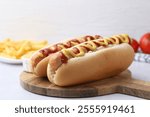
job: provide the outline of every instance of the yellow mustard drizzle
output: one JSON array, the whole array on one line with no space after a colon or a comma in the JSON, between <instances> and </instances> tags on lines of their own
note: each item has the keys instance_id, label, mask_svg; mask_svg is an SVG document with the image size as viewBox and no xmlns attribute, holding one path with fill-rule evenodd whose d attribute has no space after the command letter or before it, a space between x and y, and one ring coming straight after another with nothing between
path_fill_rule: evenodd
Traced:
<instances>
[{"instance_id":1,"label":"yellow mustard drizzle","mask_svg":"<svg viewBox=\"0 0 150 117\"><path fill-rule=\"evenodd\" d=\"M64 49L60 51L68 58L70 58L71 57L69 53L71 52L67 49Z\"/></svg>"},{"instance_id":2,"label":"yellow mustard drizzle","mask_svg":"<svg viewBox=\"0 0 150 117\"><path fill-rule=\"evenodd\" d=\"M71 45L74 46L80 44L77 42L71 41Z\"/></svg>"},{"instance_id":3,"label":"yellow mustard drizzle","mask_svg":"<svg viewBox=\"0 0 150 117\"><path fill-rule=\"evenodd\" d=\"M112 45L116 44L125 43L129 43L130 41L130 39L128 35L126 34L122 34L120 35L116 35L109 38L105 38L101 39L93 40L77 45L76 47L79 51L79 53L77 53L73 52L73 48L65 49L64 49L61 51L68 59L74 57L84 56L84 54L88 51L85 51L85 47L86 48L91 51L95 51L98 47L103 46L108 46L110 43L110 41ZM100 46L97 46L98 45Z\"/></svg>"},{"instance_id":4,"label":"yellow mustard drizzle","mask_svg":"<svg viewBox=\"0 0 150 117\"><path fill-rule=\"evenodd\" d=\"M61 49L65 49L66 47L65 48L64 44L58 44L57 46L61 48Z\"/></svg>"},{"instance_id":5,"label":"yellow mustard drizzle","mask_svg":"<svg viewBox=\"0 0 150 117\"><path fill-rule=\"evenodd\" d=\"M112 44L119 44L119 40L121 38L123 37L121 36L122 37L112 36L112 41L114 38L115 42L115 43ZM119 39L118 39L118 38L119 38Z\"/></svg>"},{"instance_id":6,"label":"yellow mustard drizzle","mask_svg":"<svg viewBox=\"0 0 150 117\"><path fill-rule=\"evenodd\" d=\"M38 55L39 57L43 57L45 56L41 53L39 53Z\"/></svg>"},{"instance_id":7,"label":"yellow mustard drizzle","mask_svg":"<svg viewBox=\"0 0 150 117\"><path fill-rule=\"evenodd\" d=\"M121 35L118 35L119 38L120 36L120 40L125 43L129 43L130 39L129 41L129 36L126 34L122 34L123 39L122 37L121 39Z\"/></svg>"},{"instance_id":8,"label":"yellow mustard drizzle","mask_svg":"<svg viewBox=\"0 0 150 117\"><path fill-rule=\"evenodd\" d=\"M77 57L82 56L86 53L84 51L81 47L77 47L77 48L79 51L80 52L76 54L71 50L67 51L69 52L68 55L70 53L71 56L76 56Z\"/></svg>"},{"instance_id":9,"label":"yellow mustard drizzle","mask_svg":"<svg viewBox=\"0 0 150 117\"><path fill-rule=\"evenodd\" d=\"M107 38L107 42L109 43L113 43L113 45L116 41L112 38Z\"/></svg>"},{"instance_id":10,"label":"yellow mustard drizzle","mask_svg":"<svg viewBox=\"0 0 150 117\"><path fill-rule=\"evenodd\" d=\"M96 50L97 46L96 45L93 41L90 41L88 42L80 45L87 48L88 48L93 51Z\"/></svg>"},{"instance_id":11,"label":"yellow mustard drizzle","mask_svg":"<svg viewBox=\"0 0 150 117\"><path fill-rule=\"evenodd\" d=\"M87 41L91 41L91 38L89 37L87 37Z\"/></svg>"},{"instance_id":12,"label":"yellow mustard drizzle","mask_svg":"<svg viewBox=\"0 0 150 117\"><path fill-rule=\"evenodd\" d=\"M72 44L70 45L72 46L79 45L77 44L81 43L81 41L82 39L85 43L86 39L86 35L85 37L78 38L77 40L78 42L73 41L69 41L68 43ZM67 42L65 43L61 43L56 45L62 49L66 49L65 45L66 46L68 47L68 46ZM87 41L92 41L90 40L97 39L93 36L89 36L88 38L87 36ZM91 37L92 37L92 38L91 39Z\"/></svg>"}]
</instances>

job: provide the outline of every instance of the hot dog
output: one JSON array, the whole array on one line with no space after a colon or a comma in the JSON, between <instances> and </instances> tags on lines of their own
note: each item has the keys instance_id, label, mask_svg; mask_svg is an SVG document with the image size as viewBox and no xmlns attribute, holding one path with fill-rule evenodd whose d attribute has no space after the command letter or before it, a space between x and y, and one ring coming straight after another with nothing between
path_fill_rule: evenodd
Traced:
<instances>
[{"instance_id":1,"label":"hot dog","mask_svg":"<svg viewBox=\"0 0 150 117\"><path fill-rule=\"evenodd\" d=\"M125 34L120 34L122 35L117 35L107 38L100 39L88 41L67 49L63 49L60 51L50 56L47 68L47 76L50 82L51 82L59 86L68 86L80 84L98 80L106 78L111 77L120 73L129 67L129 66L132 62L134 57L134 52L131 46L130 45L132 40L131 40L129 36Z\"/></svg>"},{"instance_id":2,"label":"hot dog","mask_svg":"<svg viewBox=\"0 0 150 117\"><path fill-rule=\"evenodd\" d=\"M58 43L42 49L38 51L31 57L30 62L30 71L41 77L43 77L47 76L47 67L48 61L50 57L50 55L62 50L63 49L69 48L84 42L88 41L102 38L102 37L98 35L92 36L88 35L80 38L72 39L62 43Z\"/></svg>"}]
</instances>

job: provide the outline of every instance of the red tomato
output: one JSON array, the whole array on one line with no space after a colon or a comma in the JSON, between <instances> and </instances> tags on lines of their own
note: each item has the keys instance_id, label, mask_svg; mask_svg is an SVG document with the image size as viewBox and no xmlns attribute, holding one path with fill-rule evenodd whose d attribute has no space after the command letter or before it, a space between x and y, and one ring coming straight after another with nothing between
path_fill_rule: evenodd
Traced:
<instances>
[{"instance_id":1,"label":"red tomato","mask_svg":"<svg viewBox=\"0 0 150 117\"><path fill-rule=\"evenodd\" d=\"M132 39L132 44L131 45L136 53L138 49L139 48L139 44L138 41L137 41L134 39Z\"/></svg>"},{"instance_id":2,"label":"red tomato","mask_svg":"<svg viewBox=\"0 0 150 117\"><path fill-rule=\"evenodd\" d=\"M150 54L150 32L145 34L140 38L140 47L144 54L145 53Z\"/></svg>"}]
</instances>

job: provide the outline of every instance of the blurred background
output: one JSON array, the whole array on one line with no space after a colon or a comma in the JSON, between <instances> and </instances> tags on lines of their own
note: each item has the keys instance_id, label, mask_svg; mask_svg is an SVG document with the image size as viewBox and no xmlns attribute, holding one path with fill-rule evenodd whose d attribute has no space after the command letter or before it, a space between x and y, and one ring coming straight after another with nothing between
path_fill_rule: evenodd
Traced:
<instances>
[{"instance_id":1,"label":"blurred background","mask_svg":"<svg viewBox=\"0 0 150 117\"><path fill-rule=\"evenodd\" d=\"M0 40L4 39L9 37L15 39L48 39L50 43L59 40L64 40L67 38L75 37L88 34L99 34L103 36L109 36L114 34L123 33L127 33L138 40L143 33L150 31L150 0L0 0Z\"/></svg>"}]
</instances>

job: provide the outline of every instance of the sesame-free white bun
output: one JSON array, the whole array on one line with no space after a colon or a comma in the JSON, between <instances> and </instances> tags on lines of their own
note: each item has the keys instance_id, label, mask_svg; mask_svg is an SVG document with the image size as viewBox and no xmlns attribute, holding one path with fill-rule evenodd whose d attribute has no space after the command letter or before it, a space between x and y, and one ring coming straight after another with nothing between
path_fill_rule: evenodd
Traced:
<instances>
[{"instance_id":1,"label":"sesame-free white bun","mask_svg":"<svg viewBox=\"0 0 150 117\"><path fill-rule=\"evenodd\" d=\"M38 63L34 70L34 72L37 76L42 77L46 77L47 75L47 68L49 57L49 56L45 58Z\"/></svg>"},{"instance_id":2,"label":"sesame-free white bun","mask_svg":"<svg viewBox=\"0 0 150 117\"><path fill-rule=\"evenodd\" d=\"M68 86L80 84L98 80L111 77L120 73L128 68L132 62L134 58L134 51L132 47L129 44L123 43L118 45L102 48L101 49L94 51L96 52L89 52L84 55L85 56L77 57L69 59L67 63L65 63L58 67L58 69L54 71L51 65L50 66L50 62L54 61L56 59L50 59L49 62L47 69L47 76L50 81L51 82L59 86ZM61 60L57 60L59 65L59 61Z\"/></svg>"},{"instance_id":3,"label":"sesame-free white bun","mask_svg":"<svg viewBox=\"0 0 150 117\"><path fill-rule=\"evenodd\" d=\"M32 73L34 73L40 77L44 77L47 76L47 71L48 57L46 57L43 59L41 60L43 61L38 62L35 68L33 66L33 62L34 58L38 57L38 55L39 57L41 53L39 51L50 46L51 45L44 47L37 51L33 53L33 55L29 58L23 59L23 65L24 71Z\"/></svg>"}]
</instances>

